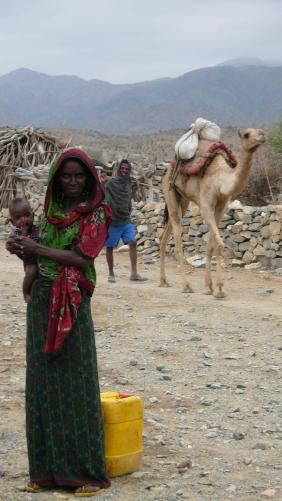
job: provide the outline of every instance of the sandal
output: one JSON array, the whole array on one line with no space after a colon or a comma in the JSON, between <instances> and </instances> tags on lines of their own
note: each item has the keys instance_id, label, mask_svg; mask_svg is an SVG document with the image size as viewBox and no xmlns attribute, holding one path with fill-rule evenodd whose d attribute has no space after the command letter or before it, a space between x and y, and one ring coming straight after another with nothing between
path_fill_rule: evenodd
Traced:
<instances>
[{"instance_id":1,"label":"sandal","mask_svg":"<svg viewBox=\"0 0 282 501\"><path fill-rule=\"evenodd\" d=\"M34 482L29 482L26 486L21 489L22 491L32 493L39 493L44 492L50 489L42 487L41 486Z\"/></svg>"},{"instance_id":2,"label":"sandal","mask_svg":"<svg viewBox=\"0 0 282 501\"><path fill-rule=\"evenodd\" d=\"M86 485L76 489L74 495L77 497L91 497L95 496L105 489L96 486L90 485Z\"/></svg>"}]
</instances>

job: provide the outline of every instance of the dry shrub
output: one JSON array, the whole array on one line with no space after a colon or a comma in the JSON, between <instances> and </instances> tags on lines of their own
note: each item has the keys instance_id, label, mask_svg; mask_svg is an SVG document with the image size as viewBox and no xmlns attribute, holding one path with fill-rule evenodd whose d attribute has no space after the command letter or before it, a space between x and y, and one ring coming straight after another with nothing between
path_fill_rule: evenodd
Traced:
<instances>
[{"instance_id":1,"label":"dry shrub","mask_svg":"<svg viewBox=\"0 0 282 501\"><path fill-rule=\"evenodd\" d=\"M266 147L261 149L256 153L253 161L251 177L245 189L238 198L243 204L248 205L260 206L278 203L278 197L282 190L282 160L281 155L278 155L271 151L269 147Z\"/></svg>"}]
</instances>

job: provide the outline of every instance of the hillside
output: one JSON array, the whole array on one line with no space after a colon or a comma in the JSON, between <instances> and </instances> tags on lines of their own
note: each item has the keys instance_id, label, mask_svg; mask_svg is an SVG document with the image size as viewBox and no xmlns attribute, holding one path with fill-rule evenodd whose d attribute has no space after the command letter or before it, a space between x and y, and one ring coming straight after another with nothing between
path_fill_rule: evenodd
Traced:
<instances>
[{"instance_id":1,"label":"hillside","mask_svg":"<svg viewBox=\"0 0 282 501\"><path fill-rule=\"evenodd\" d=\"M270 125L282 118L282 67L252 66L233 67L223 65L189 72L177 78L170 78L132 84L116 85L97 80L84 80L75 76L50 76L25 69L17 70L0 77L0 123L8 123L14 126L20 126L31 123L35 126L55 127L89 128L101 132L115 134L140 134L187 127L197 116L203 116L217 122L221 125Z\"/></svg>"},{"instance_id":2,"label":"hillside","mask_svg":"<svg viewBox=\"0 0 282 501\"><path fill-rule=\"evenodd\" d=\"M94 157L102 160L107 163L120 158L126 157L131 154L139 154L152 161L155 159L160 162L165 160L170 161L174 154L174 146L177 140L185 131L185 129L178 129L149 134L143 134L131 136L121 135L110 135L104 134L88 129L51 128L50 132L59 138L76 145L89 147ZM236 129L231 127L222 129L222 140L238 154L238 148L239 142Z\"/></svg>"}]
</instances>

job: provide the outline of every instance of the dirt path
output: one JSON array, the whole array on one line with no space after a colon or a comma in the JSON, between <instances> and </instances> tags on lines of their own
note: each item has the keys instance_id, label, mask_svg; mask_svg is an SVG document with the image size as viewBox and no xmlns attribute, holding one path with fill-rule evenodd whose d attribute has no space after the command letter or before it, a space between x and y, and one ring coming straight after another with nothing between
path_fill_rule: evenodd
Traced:
<instances>
[{"instance_id":1,"label":"dirt path","mask_svg":"<svg viewBox=\"0 0 282 501\"><path fill-rule=\"evenodd\" d=\"M181 294L179 271L174 261L169 261L168 274L173 286L167 290L158 288L158 264L140 265L140 271L150 279L146 283L136 284L128 281L128 257L120 254L117 258L117 284L108 284L104 255L99 257L97 264L99 281L93 305L101 384L102 391L119 390L140 395L145 404L144 457L142 471L135 475L113 480L112 489L100 494L100 500L129 501L149 500L170 501L185 499L192 501L257 501L269 497L282 501L282 459L281 455L282 437L281 373L282 323L281 307L282 295L282 278L268 273L227 270L226 283L228 298L221 302L203 294L203 270L192 271L190 280L197 293L190 295ZM0 425L0 500L26 500L75 499L70 492L58 491L35 495L24 494L17 489L27 481L27 463L24 433L25 324L25 307L21 297L22 266L20 262L5 251L0 241L1 306L0 315L1 344L0 383L1 420ZM179 470L178 465L184 461L188 465Z\"/></svg>"}]
</instances>

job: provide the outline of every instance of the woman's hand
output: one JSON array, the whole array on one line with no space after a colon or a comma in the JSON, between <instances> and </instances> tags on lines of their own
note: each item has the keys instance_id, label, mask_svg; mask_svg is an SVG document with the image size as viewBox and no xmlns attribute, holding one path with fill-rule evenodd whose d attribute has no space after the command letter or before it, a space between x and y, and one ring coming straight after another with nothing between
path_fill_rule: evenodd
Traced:
<instances>
[{"instance_id":1,"label":"woman's hand","mask_svg":"<svg viewBox=\"0 0 282 501\"><path fill-rule=\"evenodd\" d=\"M15 238L16 238L14 234L13 234L9 236L6 243L6 248L11 254L15 254L19 256L20 256L20 251L17 243L16 242Z\"/></svg>"},{"instance_id":2,"label":"woman's hand","mask_svg":"<svg viewBox=\"0 0 282 501\"><path fill-rule=\"evenodd\" d=\"M23 256L37 256L37 252L38 250L39 244L30 238L25 236L15 237L15 246L16 244L18 250L16 251L18 252Z\"/></svg>"}]
</instances>

